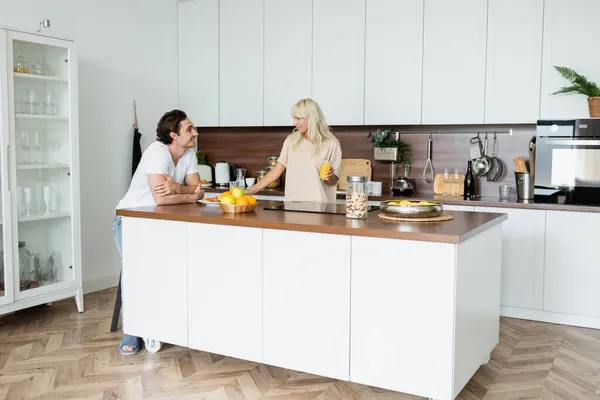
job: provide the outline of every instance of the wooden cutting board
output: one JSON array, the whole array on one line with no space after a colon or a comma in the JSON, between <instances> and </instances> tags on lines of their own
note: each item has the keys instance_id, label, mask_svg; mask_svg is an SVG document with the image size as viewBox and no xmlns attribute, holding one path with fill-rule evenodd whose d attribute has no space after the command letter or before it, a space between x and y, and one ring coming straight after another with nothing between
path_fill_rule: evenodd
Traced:
<instances>
[{"instance_id":1,"label":"wooden cutting board","mask_svg":"<svg viewBox=\"0 0 600 400\"><path fill-rule=\"evenodd\" d=\"M366 176L368 181L370 181L372 176L372 170L371 161L367 159L342 159L341 164L341 169L338 184L338 190L346 190L346 183L347 176Z\"/></svg>"},{"instance_id":2,"label":"wooden cutting board","mask_svg":"<svg viewBox=\"0 0 600 400\"><path fill-rule=\"evenodd\" d=\"M450 194L456 193L458 189L458 195L464 195L464 183L465 175L461 173L460 178L458 183L449 182L447 189ZM443 180L443 173L439 173L435 175L434 186L434 193L437 195L443 195L445 192L445 184Z\"/></svg>"}]
</instances>

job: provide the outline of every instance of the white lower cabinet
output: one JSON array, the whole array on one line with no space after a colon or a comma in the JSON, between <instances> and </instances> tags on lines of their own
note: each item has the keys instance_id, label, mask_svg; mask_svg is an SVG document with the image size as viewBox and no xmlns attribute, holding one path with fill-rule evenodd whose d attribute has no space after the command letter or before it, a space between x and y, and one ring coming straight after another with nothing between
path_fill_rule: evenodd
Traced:
<instances>
[{"instance_id":1,"label":"white lower cabinet","mask_svg":"<svg viewBox=\"0 0 600 400\"><path fill-rule=\"evenodd\" d=\"M596 255L596 246L598 246L598 234L600 230L600 213L588 213L557 211L547 211L546 218L546 242L544 292L544 311L584 316L600 317L600 264Z\"/></svg>"},{"instance_id":2,"label":"white lower cabinet","mask_svg":"<svg viewBox=\"0 0 600 400\"><path fill-rule=\"evenodd\" d=\"M271 230L264 229L263 237L263 363L349 381L350 297L350 264L351 236Z\"/></svg>"},{"instance_id":3,"label":"white lower cabinet","mask_svg":"<svg viewBox=\"0 0 600 400\"><path fill-rule=\"evenodd\" d=\"M188 317L189 347L196 349L262 363L262 229L193 223L187 223L187 244L188 270L187 274L188 296Z\"/></svg>"},{"instance_id":4,"label":"white lower cabinet","mask_svg":"<svg viewBox=\"0 0 600 400\"><path fill-rule=\"evenodd\" d=\"M150 219L122 217L123 273L122 280L123 304L122 308L123 332L131 335L142 336L163 342L188 347L188 319L187 298L188 294L186 280L188 267L187 241L181 239L186 237L186 223L180 222ZM169 296L161 295L168 292Z\"/></svg>"},{"instance_id":5,"label":"white lower cabinet","mask_svg":"<svg viewBox=\"0 0 600 400\"><path fill-rule=\"evenodd\" d=\"M502 283L501 298L501 305L506 306L533 309L542 309L544 271L545 211L541 210L534 210L512 209L489 207L475 207L475 211L481 212L504 213L508 214L508 218L503 225Z\"/></svg>"}]
</instances>

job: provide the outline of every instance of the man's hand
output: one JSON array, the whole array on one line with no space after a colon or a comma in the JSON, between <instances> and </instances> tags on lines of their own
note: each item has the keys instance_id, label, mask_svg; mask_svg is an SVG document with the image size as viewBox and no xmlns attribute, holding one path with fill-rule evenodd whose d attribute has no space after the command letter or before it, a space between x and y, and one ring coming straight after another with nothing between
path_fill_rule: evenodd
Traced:
<instances>
[{"instance_id":1,"label":"man's hand","mask_svg":"<svg viewBox=\"0 0 600 400\"><path fill-rule=\"evenodd\" d=\"M181 185L177 184L169 175L163 173L163 177L167 180L159 184L153 189L154 193L160 196L164 196L181 193Z\"/></svg>"},{"instance_id":2,"label":"man's hand","mask_svg":"<svg viewBox=\"0 0 600 400\"><path fill-rule=\"evenodd\" d=\"M196 197L196 201L199 200L201 200L204 196L205 193L201 186L201 184L198 184L194 192L193 193Z\"/></svg>"}]
</instances>

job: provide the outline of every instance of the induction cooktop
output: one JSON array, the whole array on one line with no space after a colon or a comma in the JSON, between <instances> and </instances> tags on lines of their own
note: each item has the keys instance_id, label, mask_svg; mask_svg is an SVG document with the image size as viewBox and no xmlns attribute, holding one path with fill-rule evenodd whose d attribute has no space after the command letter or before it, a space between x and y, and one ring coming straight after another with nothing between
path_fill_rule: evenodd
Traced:
<instances>
[{"instance_id":1,"label":"induction cooktop","mask_svg":"<svg viewBox=\"0 0 600 400\"><path fill-rule=\"evenodd\" d=\"M332 214L339 214L346 215L346 204L326 203L302 202L277 202L279 203L267 205L263 207L264 210L281 211L302 212ZM379 206L367 206L367 211L379 210Z\"/></svg>"}]
</instances>

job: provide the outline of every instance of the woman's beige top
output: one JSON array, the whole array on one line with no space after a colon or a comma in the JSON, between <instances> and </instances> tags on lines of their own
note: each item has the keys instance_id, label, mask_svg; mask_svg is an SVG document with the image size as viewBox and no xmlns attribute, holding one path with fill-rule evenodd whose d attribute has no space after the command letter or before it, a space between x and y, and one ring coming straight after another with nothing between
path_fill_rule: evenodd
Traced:
<instances>
[{"instance_id":1,"label":"woman's beige top","mask_svg":"<svg viewBox=\"0 0 600 400\"><path fill-rule=\"evenodd\" d=\"M321 180L319 176L319 169L322 164L330 164L335 174L339 179L341 165L342 153L339 141L331 139L324 141L318 150L309 140L303 139L295 149L292 136L288 136L284 142L278 162L286 167L285 188L285 201L301 201L325 203L336 203L336 185L330 185Z\"/></svg>"}]
</instances>

